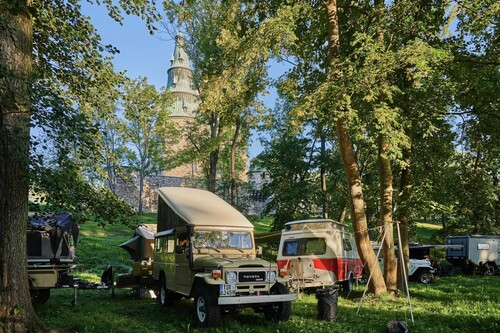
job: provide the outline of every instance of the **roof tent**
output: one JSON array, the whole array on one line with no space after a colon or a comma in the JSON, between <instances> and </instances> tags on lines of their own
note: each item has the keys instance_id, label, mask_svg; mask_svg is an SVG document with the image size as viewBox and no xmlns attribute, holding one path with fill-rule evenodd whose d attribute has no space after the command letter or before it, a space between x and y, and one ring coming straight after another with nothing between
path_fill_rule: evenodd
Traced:
<instances>
[{"instance_id":1,"label":"roof tent","mask_svg":"<svg viewBox=\"0 0 500 333\"><path fill-rule=\"evenodd\" d=\"M154 239L154 235L157 230L156 224L145 224L138 226L135 231L133 237L129 240L119 245L119 247L127 251L131 256L133 261L138 262L144 260L148 260L149 258L153 258Z\"/></svg>"},{"instance_id":2,"label":"roof tent","mask_svg":"<svg viewBox=\"0 0 500 333\"><path fill-rule=\"evenodd\" d=\"M79 227L73 220L69 213L64 212L62 213L30 213L28 217L27 238L27 252L29 260L42 259L74 259L74 247L77 243L79 231Z\"/></svg>"},{"instance_id":3,"label":"roof tent","mask_svg":"<svg viewBox=\"0 0 500 333\"><path fill-rule=\"evenodd\" d=\"M242 214L236 209L215 194L211 192L199 189L175 187L163 187L158 189L158 218L157 231L159 232L182 226L223 226L235 226L254 229L252 223Z\"/></svg>"}]
</instances>

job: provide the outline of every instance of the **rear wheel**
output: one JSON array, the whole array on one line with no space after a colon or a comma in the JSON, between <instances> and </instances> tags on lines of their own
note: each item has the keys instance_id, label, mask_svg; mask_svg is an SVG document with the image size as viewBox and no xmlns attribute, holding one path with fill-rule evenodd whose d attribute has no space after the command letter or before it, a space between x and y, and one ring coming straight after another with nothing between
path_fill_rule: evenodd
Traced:
<instances>
[{"instance_id":1,"label":"rear wheel","mask_svg":"<svg viewBox=\"0 0 500 333\"><path fill-rule=\"evenodd\" d=\"M158 303L163 306L169 306L173 305L175 298L175 293L167 289L166 285L166 281L164 277L163 276L160 280L158 295L157 294Z\"/></svg>"},{"instance_id":2,"label":"rear wheel","mask_svg":"<svg viewBox=\"0 0 500 333\"><path fill-rule=\"evenodd\" d=\"M287 321L291 315L291 301L287 301L285 302L281 302L273 303L270 308L264 311L265 318L268 320L277 321ZM271 289L270 294L279 295L286 294L290 293L287 287L280 283L276 283Z\"/></svg>"},{"instance_id":3,"label":"rear wheel","mask_svg":"<svg viewBox=\"0 0 500 333\"><path fill-rule=\"evenodd\" d=\"M342 290L346 291L350 291L353 289L355 281L354 279L354 275L351 271L349 274L349 278L345 281L341 283Z\"/></svg>"},{"instance_id":4,"label":"rear wheel","mask_svg":"<svg viewBox=\"0 0 500 333\"><path fill-rule=\"evenodd\" d=\"M424 284L428 284L432 282L434 279L434 277L432 273L426 270L422 271L418 274L417 279L420 282Z\"/></svg>"},{"instance_id":5,"label":"rear wheel","mask_svg":"<svg viewBox=\"0 0 500 333\"><path fill-rule=\"evenodd\" d=\"M485 269L483 273L484 276L493 276L495 273L495 269L494 267L487 264L485 265Z\"/></svg>"},{"instance_id":6,"label":"rear wheel","mask_svg":"<svg viewBox=\"0 0 500 333\"><path fill-rule=\"evenodd\" d=\"M195 294L194 301L194 317L197 327L205 328L208 327L215 327L219 326L220 320L220 308L217 304L217 300L214 294L209 291L212 291L208 288L205 289L198 289Z\"/></svg>"}]
</instances>

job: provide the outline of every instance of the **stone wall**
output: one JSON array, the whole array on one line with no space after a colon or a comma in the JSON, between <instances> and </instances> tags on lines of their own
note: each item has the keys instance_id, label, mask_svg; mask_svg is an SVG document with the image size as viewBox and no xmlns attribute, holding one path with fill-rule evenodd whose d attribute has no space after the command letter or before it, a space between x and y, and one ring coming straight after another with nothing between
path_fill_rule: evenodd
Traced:
<instances>
[{"instance_id":1,"label":"stone wall","mask_svg":"<svg viewBox=\"0 0 500 333\"><path fill-rule=\"evenodd\" d=\"M192 178L166 176L160 175L146 177L144 181L143 206L143 212L157 212L157 189L164 186L177 187L204 188L203 184ZM238 197L238 202L242 203L239 208L244 214L258 215L262 214L269 200L261 195L261 190L255 190L252 186L252 181L244 186L239 186ZM138 174L130 174L128 181L120 180L116 183L115 192L126 203L137 210L138 206L139 180Z\"/></svg>"},{"instance_id":2,"label":"stone wall","mask_svg":"<svg viewBox=\"0 0 500 333\"><path fill-rule=\"evenodd\" d=\"M145 178L143 192L143 212L157 212L157 206L158 196L156 191L158 188L167 186L174 187L200 187L196 182L196 180L188 178L164 176L159 175L157 176L149 176ZM139 182L139 178L137 174L131 174L128 181L121 180L117 182L115 192L126 203L137 210L138 208Z\"/></svg>"}]
</instances>

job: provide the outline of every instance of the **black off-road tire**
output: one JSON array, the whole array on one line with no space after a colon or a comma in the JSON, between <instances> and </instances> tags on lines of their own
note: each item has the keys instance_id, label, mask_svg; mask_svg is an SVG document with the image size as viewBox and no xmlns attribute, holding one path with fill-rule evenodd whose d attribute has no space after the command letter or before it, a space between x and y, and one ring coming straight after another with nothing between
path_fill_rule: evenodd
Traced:
<instances>
[{"instance_id":1,"label":"black off-road tire","mask_svg":"<svg viewBox=\"0 0 500 333\"><path fill-rule=\"evenodd\" d=\"M203 288L203 287L196 291L194 298L194 319L196 326L202 328L215 327L219 326L220 322L220 308L217 304L217 295L213 293L211 289L207 287Z\"/></svg>"},{"instance_id":2,"label":"black off-road tire","mask_svg":"<svg viewBox=\"0 0 500 333\"><path fill-rule=\"evenodd\" d=\"M159 284L158 291L157 300L160 305L165 306L171 306L174 304L175 298L175 293L167 289L166 285L166 281L164 277L162 277Z\"/></svg>"},{"instance_id":3,"label":"black off-road tire","mask_svg":"<svg viewBox=\"0 0 500 333\"><path fill-rule=\"evenodd\" d=\"M485 269L483 273L484 276L493 276L495 273L495 268L493 266L487 265L485 268Z\"/></svg>"},{"instance_id":4,"label":"black off-road tire","mask_svg":"<svg viewBox=\"0 0 500 333\"><path fill-rule=\"evenodd\" d=\"M423 270L419 272L417 276L417 281L423 284L427 284L431 283L434 279L434 277L432 273L427 270Z\"/></svg>"},{"instance_id":5,"label":"black off-road tire","mask_svg":"<svg viewBox=\"0 0 500 333\"><path fill-rule=\"evenodd\" d=\"M264 315L267 320L276 321L286 321L290 318L291 314L291 301L287 301L285 302L281 302L273 303L271 308L265 310ZM280 283L276 283L271 289L269 293L274 295L287 294L289 293L289 289L284 285Z\"/></svg>"},{"instance_id":6,"label":"black off-road tire","mask_svg":"<svg viewBox=\"0 0 500 333\"><path fill-rule=\"evenodd\" d=\"M355 282L354 275L351 271L347 280L341 283L342 290L345 291L350 291L353 289Z\"/></svg>"}]
</instances>

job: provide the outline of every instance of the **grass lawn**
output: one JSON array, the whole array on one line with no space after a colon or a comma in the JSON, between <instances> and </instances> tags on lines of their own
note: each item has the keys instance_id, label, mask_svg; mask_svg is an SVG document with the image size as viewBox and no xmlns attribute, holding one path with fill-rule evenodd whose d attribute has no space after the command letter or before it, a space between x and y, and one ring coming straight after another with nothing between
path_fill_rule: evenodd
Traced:
<instances>
[{"instance_id":1,"label":"grass lawn","mask_svg":"<svg viewBox=\"0 0 500 333\"><path fill-rule=\"evenodd\" d=\"M291 319L284 323L267 322L262 315L247 309L240 314L223 316L220 327L216 329L199 330L192 326L193 300L181 300L172 307L161 307L152 299L139 299L130 289L117 289L114 298L109 290L80 290L77 305L72 305L74 289L53 289L49 301L43 305L35 305L35 309L40 318L52 328L59 329L63 332L107 332L264 332L384 332L388 321L400 318L408 323L410 332L500 332L500 276L487 277L458 275L439 279L429 285L410 283L412 305L415 322L411 322L408 300L404 294L395 299L387 297L377 298L369 295L360 303L364 286L359 285L349 294L342 292L338 302L339 314L336 322L321 322L316 320L317 301L313 295L303 295L300 300L293 302ZM82 225L77 252L77 263L83 267L77 274L87 280L97 281L108 264L115 266L118 274L130 270L130 259L128 253L117 246L132 237L133 230L118 226L107 226L104 230L90 223ZM255 219L256 227L266 232L269 220ZM155 219L148 215L149 223Z\"/></svg>"},{"instance_id":2,"label":"grass lawn","mask_svg":"<svg viewBox=\"0 0 500 333\"><path fill-rule=\"evenodd\" d=\"M410 284L411 298L415 322L411 323L410 313L407 298L403 295L397 299L368 297L360 304L363 288L360 284L351 294L341 293L339 300L339 314L336 322L321 322L316 320L317 309L315 295L306 295L292 304L293 315L289 321L284 323L267 322L262 315L247 309L240 314L223 316L220 327L216 329L200 330L192 327L193 301L181 300L175 306L167 308L159 305L152 299L139 299L127 289L117 289L115 297L111 297L111 291L80 290L77 306L72 304L73 290L69 289L53 290L52 296L46 304L36 306L37 313L50 327L61 329L65 332L247 332L385 332L385 327L388 321L398 318L407 321L410 332L500 332L500 310L499 303L500 281L498 276L491 277L469 276L454 276L438 279L432 285Z\"/></svg>"}]
</instances>

